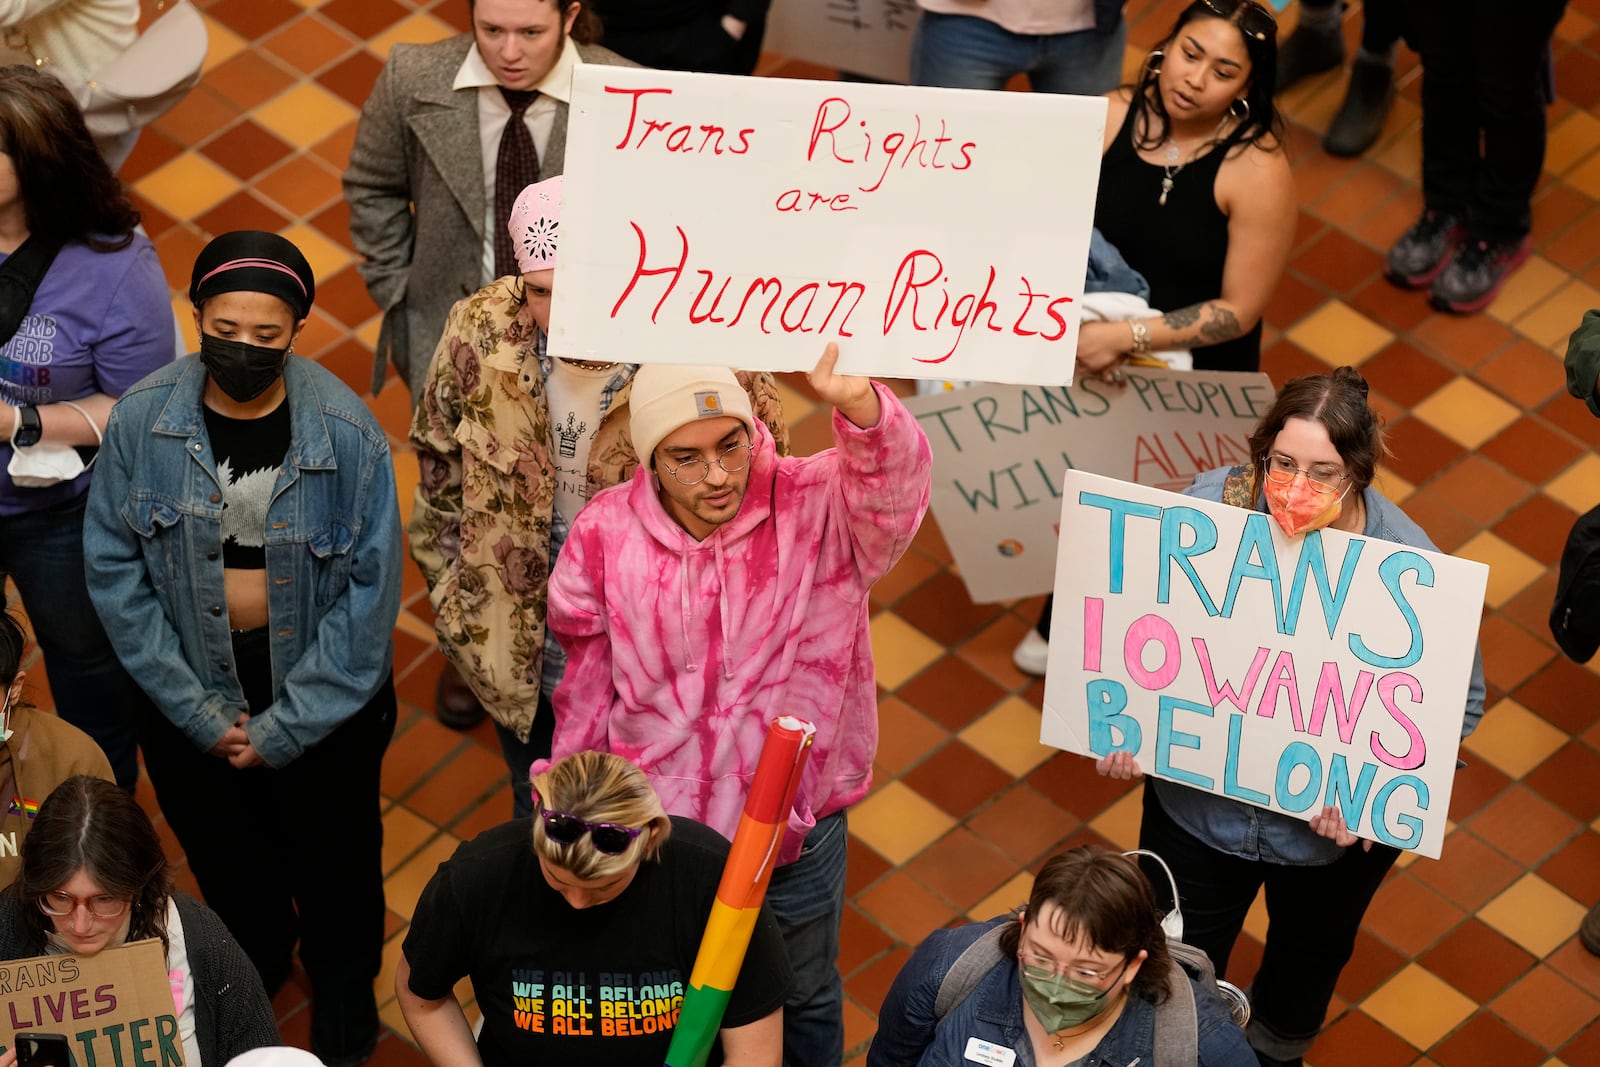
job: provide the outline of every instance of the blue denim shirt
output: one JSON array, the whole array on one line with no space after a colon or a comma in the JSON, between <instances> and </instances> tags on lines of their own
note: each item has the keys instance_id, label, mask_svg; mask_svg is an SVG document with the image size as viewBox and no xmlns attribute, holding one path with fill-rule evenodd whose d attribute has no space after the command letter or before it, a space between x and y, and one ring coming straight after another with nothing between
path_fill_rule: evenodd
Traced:
<instances>
[{"instance_id":1,"label":"blue denim shirt","mask_svg":"<svg viewBox=\"0 0 1600 1067\"><path fill-rule=\"evenodd\" d=\"M1089 255L1084 289L1085 293L1106 292L1119 292L1133 294L1144 300L1149 301L1150 288L1147 280L1127 262L1118 249L1107 240L1097 228L1092 228Z\"/></svg>"},{"instance_id":2,"label":"blue denim shirt","mask_svg":"<svg viewBox=\"0 0 1600 1067\"><path fill-rule=\"evenodd\" d=\"M386 678L393 658L391 632L399 610L402 546L392 462L386 436L362 401L331 373L304 358L289 356L284 375L290 408L290 444L269 504L265 546L274 704L250 719L245 730L264 762L277 768L291 762L361 708ZM121 661L169 719L202 750L210 750L247 708L232 662L232 645L224 592L220 485L202 411L205 367L191 355L142 379L119 399L109 418L85 517L85 556L91 595Z\"/></svg>"},{"instance_id":3,"label":"blue denim shirt","mask_svg":"<svg viewBox=\"0 0 1600 1067\"><path fill-rule=\"evenodd\" d=\"M1035 1067L1032 1044L1024 1025L1025 1004L1015 960L1004 958L942 1021L933 1012L939 985L962 952L989 930L1010 920L1005 916L983 923L935 931L919 946L894 981L879 1014L879 1026L867 1056L867 1067L964 1067L967 1042L972 1036L1014 1050L1017 1067ZM1153 1065L1156 1006L1135 993L1098 1046L1082 1060L1083 1067L1127 1067L1136 1061L1143 1067ZM1195 994L1198 1018L1198 1067L1257 1067L1257 1058L1222 1000L1191 982Z\"/></svg>"},{"instance_id":4,"label":"blue denim shirt","mask_svg":"<svg viewBox=\"0 0 1600 1067\"><path fill-rule=\"evenodd\" d=\"M1217 850L1247 859L1299 866L1322 865L1334 862L1345 851L1332 840L1316 834L1303 820L1168 781L1153 780L1162 808L1184 829ZM1363 536L1432 551L1438 551L1424 531L1395 505L1369 485L1362 498L1366 515ZM1472 733L1484 713L1485 687L1480 649L1476 650L1467 697L1462 737ZM1198 476L1184 494L1220 503L1229 468L1220 468ZM1264 494L1257 503L1258 510L1267 511Z\"/></svg>"}]
</instances>

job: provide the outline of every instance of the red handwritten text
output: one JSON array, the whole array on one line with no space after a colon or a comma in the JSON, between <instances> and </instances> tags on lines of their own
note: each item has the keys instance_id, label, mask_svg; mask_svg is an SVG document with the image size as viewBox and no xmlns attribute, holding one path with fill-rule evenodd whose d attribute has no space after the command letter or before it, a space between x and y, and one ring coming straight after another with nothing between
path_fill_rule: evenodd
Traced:
<instances>
[{"instance_id":1,"label":"red handwritten text","mask_svg":"<svg viewBox=\"0 0 1600 1067\"><path fill-rule=\"evenodd\" d=\"M849 164L863 163L878 168L876 179L870 184L857 187L863 192L874 192L882 186L896 160L902 170L914 161L918 167L929 170L964 171L972 166L975 142L967 141L948 151L945 147L953 143L953 138L947 135L947 122L940 118L938 135L930 138L923 136L921 115L914 116L914 127L910 132L897 130L879 137L875 158L872 132L864 118L857 123L865 140L865 148L857 155L850 143L842 144L838 134L852 119L851 105L841 97L830 97L820 104L815 114L806 157L808 162L815 160L825 141L827 154L839 162Z\"/></svg>"},{"instance_id":2,"label":"red handwritten text","mask_svg":"<svg viewBox=\"0 0 1600 1067\"><path fill-rule=\"evenodd\" d=\"M948 269L942 256L928 249L917 249L901 257L886 292L870 293L867 281L848 279L811 280L774 274L740 278L691 264L691 241L681 225L652 251L650 239L637 222L629 222L639 245L636 264L611 310L611 318L648 311L648 321L657 325L664 315L684 317L693 327L758 328L761 333L810 334L842 338L855 337L851 318L863 301L881 305L881 335L910 334L936 341L940 354L912 357L923 363L942 363L954 356L971 328L1052 342L1065 340L1071 324L1061 309L1073 299L1039 290L1024 276L1014 297L992 264L963 272ZM952 283L952 274L963 274L971 281Z\"/></svg>"},{"instance_id":3,"label":"red handwritten text","mask_svg":"<svg viewBox=\"0 0 1600 1067\"><path fill-rule=\"evenodd\" d=\"M754 128L743 128L731 135L727 128L713 124L676 123L670 120L645 117L639 113L645 97L654 94L672 95L672 90L667 88L644 88L634 89L606 86L607 93L628 95L632 97L627 127L614 150L641 150L656 135L655 143L668 151L676 153L700 153L742 155L748 152ZM724 147L724 140L736 135L737 141Z\"/></svg>"}]
</instances>

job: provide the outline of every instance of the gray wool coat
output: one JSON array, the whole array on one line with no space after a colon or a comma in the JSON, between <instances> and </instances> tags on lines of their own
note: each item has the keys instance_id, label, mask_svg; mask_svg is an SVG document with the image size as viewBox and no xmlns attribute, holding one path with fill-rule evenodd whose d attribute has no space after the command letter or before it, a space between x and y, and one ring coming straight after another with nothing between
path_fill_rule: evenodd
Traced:
<instances>
[{"instance_id":1,"label":"gray wool coat","mask_svg":"<svg viewBox=\"0 0 1600 1067\"><path fill-rule=\"evenodd\" d=\"M451 86L473 40L469 33L426 45L396 45L365 104L343 182L353 243L365 260L358 268L369 292L383 313L374 367L373 390L380 388L390 359L416 398L451 306L480 288L486 197L475 90L454 91ZM540 160L540 180L563 173L568 116L568 104L559 102L549 142ZM601 46L577 44L578 55L586 64L634 65Z\"/></svg>"}]
</instances>

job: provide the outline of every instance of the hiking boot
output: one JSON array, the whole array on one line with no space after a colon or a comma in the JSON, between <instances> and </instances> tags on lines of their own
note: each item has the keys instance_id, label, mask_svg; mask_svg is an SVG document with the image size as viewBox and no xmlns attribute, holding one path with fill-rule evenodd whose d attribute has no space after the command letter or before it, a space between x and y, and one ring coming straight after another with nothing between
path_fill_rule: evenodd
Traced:
<instances>
[{"instance_id":1,"label":"hiking boot","mask_svg":"<svg viewBox=\"0 0 1600 1067\"><path fill-rule=\"evenodd\" d=\"M1335 28L1330 32L1298 25L1279 47L1275 92L1283 92L1305 78L1340 66L1345 60L1345 46L1342 34Z\"/></svg>"},{"instance_id":2,"label":"hiking boot","mask_svg":"<svg viewBox=\"0 0 1600 1067\"><path fill-rule=\"evenodd\" d=\"M1597 903L1586 915L1579 927L1579 939L1584 948L1592 954L1600 956L1600 903Z\"/></svg>"},{"instance_id":3,"label":"hiking boot","mask_svg":"<svg viewBox=\"0 0 1600 1067\"><path fill-rule=\"evenodd\" d=\"M1351 77L1343 103L1331 123L1323 142L1324 150L1335 157L1358 157L1374 144L1381 132L1395 94L1392 65L1358 55L1352 66Z\"/></svg>"},{"instance_id":4,"label":"hiking boot","mask_svg":"<svg viewBox=\"0 0 1600 1067\"><path fill-rule=\"evenodd\" d=\"M1464 230L1456 216L1426 209L1422 215L1392 246L1387 255L1384 275L1391 283L1407 289L1419 289L1427 286L1445 269L1464 236Z\"/></svg>"},{"instance_id":5,"label":"hiking boot","mask_svg":"<svg viewBox=\"0 0 1600 1067\"><path fill-rule=\"evenodd\" d=\"M1432 283L1429 301L1435 308L1460 314L1474 313L1492 302L1506 280L1526 259L1531 251L1531 236L1525 235L1508 241L1469 240L1462 244L1448 264Z\"/></svg>"}]
</instances>

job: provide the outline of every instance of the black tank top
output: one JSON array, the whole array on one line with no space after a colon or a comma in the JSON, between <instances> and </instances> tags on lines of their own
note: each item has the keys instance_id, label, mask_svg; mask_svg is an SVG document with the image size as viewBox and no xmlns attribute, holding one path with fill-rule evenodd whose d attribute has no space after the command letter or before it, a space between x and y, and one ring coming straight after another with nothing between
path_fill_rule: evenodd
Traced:
<instances>
[{"instance_id":1,"label":"black tank top","mask_svg":"<svg viewBox=\"0 0 1600 1067\"><path fill-rule=\"evenodd\" d=\"M1133 145L1134 104L1130 103L1120 131L1102 159L1095 215L1095 226L1151 284L1150 306L1166 312L1220 297L1228 244L1228 218L1215 203L1215 178L1237 133L1176 173L1165 206L1159 204L1164 167L1140 159ZM1258 371L1262 327L1259 321L1248 333L1234 340L1193 350L1195 369Z\"/></svg>"}]
</instances>

